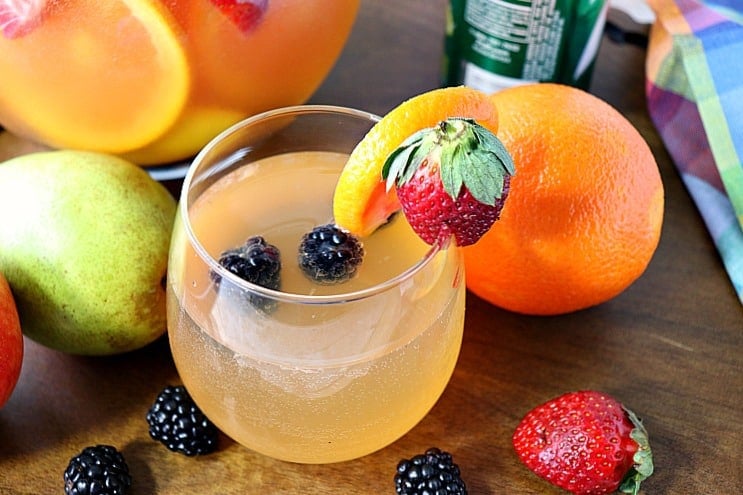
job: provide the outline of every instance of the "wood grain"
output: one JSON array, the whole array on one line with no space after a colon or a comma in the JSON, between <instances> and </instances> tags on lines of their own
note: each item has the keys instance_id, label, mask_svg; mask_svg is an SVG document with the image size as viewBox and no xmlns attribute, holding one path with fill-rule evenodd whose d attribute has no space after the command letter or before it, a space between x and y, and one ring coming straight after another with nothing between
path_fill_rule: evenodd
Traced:
<instances>
[{"instance_id":1,"label":"wood grain","mask_svg":"<svg viewBox=\"0 0 743 495\"><path fill-rule=\"evenodd\" d=\"M134 477L133 494L235 494L262 493L295 494L394 493L392 478L397 461L434 445L452 451L472 494L561 494L522 467L511 448L510 437L520 417L532 406L568 390L594 388L616 396L643 417L654 449L656 474L644 484L644 494L731 494L743 492L742 363L743 311L702 222L648 118L644 98L643 49L603 40L591 90L624 113L647 139L659 163L666 190L666 209L660 246L645 274L619 297L592 309L558 317L526 317L500 310L469 294L464 341L460 359L449 387L430 414L409 434L382 451L352 462L320 466L287 464L260 456L223 437L217 454L194 459L170 453L149 438L144 414L164 384L179 382L165 338L137 352L110 358L86 358L60 354L27 340L24 366L17 390L0 413L0 493L4 495L62 494L62 473L70 457L89 444L112 443L124 452ZM444 28L444 0L393 2L365 0L349 44L330 76L311 102L349 105L382 114L410 96L437 86ZM0 158L34 150L33 146L6 134L0 136Z\"/></svg>"}]
</instances>

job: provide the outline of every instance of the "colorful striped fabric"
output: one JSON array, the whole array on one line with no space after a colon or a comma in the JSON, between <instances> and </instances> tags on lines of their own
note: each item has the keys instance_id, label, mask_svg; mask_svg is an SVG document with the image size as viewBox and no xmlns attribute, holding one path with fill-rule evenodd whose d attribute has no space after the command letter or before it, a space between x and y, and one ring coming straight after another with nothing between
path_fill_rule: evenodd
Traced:
<instances>
[{"instance_id":1,"label":"colorful striped fabric","mask_svg":"<svg viewBox=\"0 0 743 495\"><path fill-rule=\"evenodd\" d=\"M743 0L647 0L657 15L651 30L646 63L647 77L646 90L649 113L672 158L712 237L739 298L743 304L743 148Z\"/></svg>"}]
</instances>

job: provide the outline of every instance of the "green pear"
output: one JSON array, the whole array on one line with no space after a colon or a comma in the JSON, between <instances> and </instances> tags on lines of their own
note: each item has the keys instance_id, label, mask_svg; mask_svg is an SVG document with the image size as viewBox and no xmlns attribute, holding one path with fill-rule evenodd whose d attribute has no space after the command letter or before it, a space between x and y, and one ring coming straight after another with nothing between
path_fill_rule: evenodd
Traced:
<instances>
[{"instance_id":1,"label":"green pear","mask_svg":"<svg viewBox=\"0 0 743 495\"><path fill-rule=\"evenodd\" d=\"M176 205L173 196L143 169L123 159L99 153L65 150L28 154L0 163L0 268L13 290L24 334L41 344L67 353L87 355L112 355L143 347L163 334L166 328L164 280Z\"/></svg>"}]
</instances>

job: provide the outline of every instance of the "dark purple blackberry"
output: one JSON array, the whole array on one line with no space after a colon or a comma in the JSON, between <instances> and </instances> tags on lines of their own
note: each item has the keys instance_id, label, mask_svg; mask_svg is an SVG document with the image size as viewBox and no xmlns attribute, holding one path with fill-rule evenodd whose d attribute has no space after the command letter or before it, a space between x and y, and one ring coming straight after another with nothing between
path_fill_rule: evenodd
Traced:
<instances>
[{"instance_id":1,"label":"dark purple blackberry","mask_svg":"<svg viewBox=\"0 0 743 495\"><path fill-rule=\"evenodd\" d=\"M364 252L362 243L350 233L332 224L328 224L316 227L310 232L304 235L300 244L298 256L299 265L302 270L310 279L323 284L331 284L343 282L351 278L356 272L357 268L363 260Z\"/></svg>"},{"instance_id":2,"label":"dark purple blackberry","mask_svg":"<svg viewBox=\"0 0 743 495\"><path fill-rule=\"evenodd\" d=\"M280 288L280 277L281 267L280 252L277 247L266 242L262 236L252 236L243 245L223 252L219 258L219 263L226 269L244 280L260 286L276 290ZM253 306L266 311L274 309L275 301L253 293L246 293L248 300ZM212 279L218 286L221 281L220 276L212 272ZM235 286L230 289L237 290Z\"/></svg>"},{"instance_id":3,"label":"dark purple blackberry","mask_svg":"<svg viewBox=\"0 0 743 495\"><path fill-rule=\"evenodd\" d=\"M125 495L129 489L132 481L130 476L128 467L122 455L115 447L107 445L88 446L80 453L71 459L64 473L65 495Z\"/></svg>"},{"instance_id":4,"label":"dark purple blackberry","mask_svg":"<svg viewBox=\"0 0 743 495\"><path fill-rule=\"evenodd\" d=\"M453 462L451 454L435 448L427 449L425 454L417 455L409 459L401 460L398 464L394 479L397 495L467 495L467 490L465 484L461 478L460 471L457 465Z\"/></svg>"},{"instance_id":5,"label":"dark purple blackberry","mask_svg":"<svg viewBox=\"0 0 743 495\"><path fill-rule=\"evenodd\" d=\"M160 393L146 415L149 426L149 433L152 438L164 444L169 450L191 456L206 454L214 451L217 447L218 435L218 429L201 411L183 386L167 386Z\"/></svg>"}]
</instances>

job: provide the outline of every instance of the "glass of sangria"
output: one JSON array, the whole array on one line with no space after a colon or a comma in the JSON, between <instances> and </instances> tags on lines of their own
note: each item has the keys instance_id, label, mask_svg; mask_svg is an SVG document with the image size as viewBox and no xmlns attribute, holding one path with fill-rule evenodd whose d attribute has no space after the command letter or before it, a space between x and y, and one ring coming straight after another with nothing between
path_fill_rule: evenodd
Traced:
<instances>
[{"instance_id":1,"label":"glass of sangria","mask_svg":"<svg viewBox=\"0 0 743 495\"><path fill-rule=\"evenodd\" d=\"M337 179L352 149L378 119L375 115L347 108L305 105L273 110L247 119L223 132L199 153L185 177L172 243L167 286L169 342L180 377L199 407L223 432L250 449L274 458L301 463L327 463L354 459L385 447L413 428L433 407L448 383L459 354L464 323L465 289L461 249L454 244L428 246L415 234L401 213L393 216L389 222L362 240L363 260L350 279L336 283L318 282L305 275L298 260L302 238L318 226L332 224L332 198ZM225 268L224 256L259 237L280 255L280 284L252 284Z\"/></svg>"},{"instance_id":2,"label":"glass of sangria","mask_svg":"<svg viewBox=\"0 0 743 495\"><path fill-rule=\"evenodd\" d=\"M272 108L304 103L324 80L341 51L353 26L360 0L68 0L27 0L1 4L0 12L0 125L14 134L56 148L76 148L117 154L143 165L159 165L192 158L217 133L244 118Z\"/></svg>"}]
</instances>

